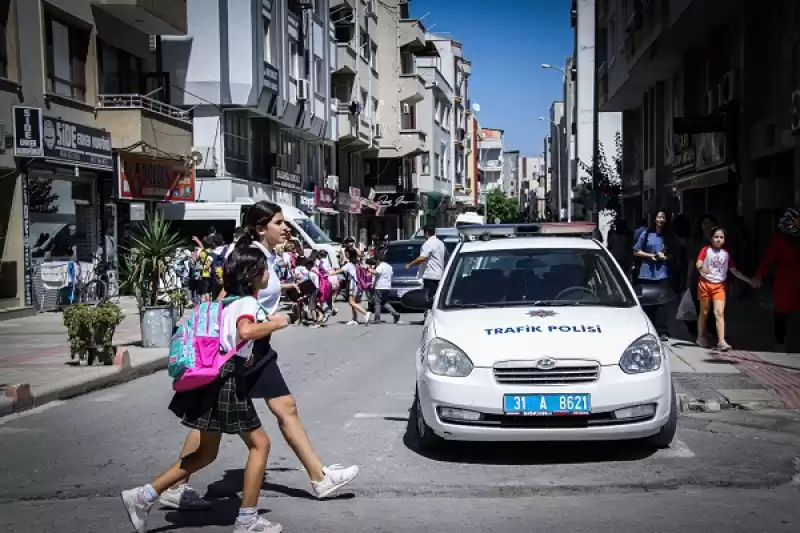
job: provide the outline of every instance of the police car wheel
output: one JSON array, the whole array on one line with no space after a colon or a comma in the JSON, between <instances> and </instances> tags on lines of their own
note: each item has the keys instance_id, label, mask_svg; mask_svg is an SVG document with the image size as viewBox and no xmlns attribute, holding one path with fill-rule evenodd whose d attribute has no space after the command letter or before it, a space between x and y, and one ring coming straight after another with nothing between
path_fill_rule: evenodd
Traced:
<instances>
[{"instance_id":1,"label":"police car wheel","mask_svg":"<svg viewBox=\"0 0 800 533\"><path fill-rule=\"evenodd\" d=\"M662 426L658 433L648 438L648 444L656 448L661 449L668 448L674 439L677 431L678 415L678 403L676 394L673 385L671 400L670 414L666 424Z\"/></svg>"},{"instance_id":2,"label":"police car wheel","mask_svg":"<svg viewBox=\"0 0 800 533\"><path fill-rule=\"evenodd\" d=\"M418 393L415 393L415 398L411 413L409 427L409 432L412 439L412 445L421 451L431 451L441 447L444 442L442 438L435 434L431 428L425 422L419 399Z\"/></svg>"}]
</instances>

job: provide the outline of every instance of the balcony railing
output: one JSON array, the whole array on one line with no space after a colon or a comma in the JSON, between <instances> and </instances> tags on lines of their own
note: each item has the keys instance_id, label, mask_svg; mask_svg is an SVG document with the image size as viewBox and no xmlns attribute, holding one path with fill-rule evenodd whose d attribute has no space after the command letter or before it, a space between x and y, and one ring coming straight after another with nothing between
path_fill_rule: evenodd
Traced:
<instances>
[{"instance_id":1,"label":"balcony railing","mask_svg":"<svg viewBox=\"0 0 800 533\"><path fill-rule=\"evenodd\" d=\"M105 95L99 95L97 107L111 109L138 109L145 110L173 119L191 124L192 120L189 112L171 105L167 104L140 94L107 94Z\"/></svg>"}]
</instances>

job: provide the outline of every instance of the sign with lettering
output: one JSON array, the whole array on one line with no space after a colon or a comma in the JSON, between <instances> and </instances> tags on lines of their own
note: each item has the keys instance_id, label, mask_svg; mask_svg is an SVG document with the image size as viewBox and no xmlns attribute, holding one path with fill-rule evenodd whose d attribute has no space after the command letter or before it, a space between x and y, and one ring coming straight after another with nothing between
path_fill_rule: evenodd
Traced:
<instances>
[{"instance_id":1,"label":"sign with lettering","mask_svg":"<svg viewBox=\"0 0 800 533\"><path fill-rule=\"evenodd\" d=\"M279 85L280 83L279 70L275 67L265 60L264 65L263 88L275 94L279 94Z\"/></svg>"},{"instance_id":2,"label":"sign with lettering","mask_svg":"<svg viewBox=\"0 0 800 533\"><path fill-rule=\"evenodd\" d=\"M118 178L118 195L119 199L185 202L195 202L195 172L193 167L180 160L159 159L136 153L120 153L117 172Z\"/></svg>"},{"instance_id":3,"label":"sign with lettering","mask_svg":"<svg viewBox=\"0 0 800 533\"><path fill-rule=\"evenodd\" d=\"M273 185L285 189L293 191L301 191L302 179L299 174L293 173L273 167Z\"/></svg>"},{"instance_id":4,"label":"sign with lettering","mask_svg":"<svg viewBox=\"0 0 800 533\"><path fill-rule=\"evenodd\" d=\"M112 143L110 132L50 117L43 117L43 156L51 160L77 166L83 166L109 170L113 170Z\"/></svg>"},{"instance_id":5,"label":"sign with lettering","mask_svg":"<svg viewBox=\"0 0 800 533\"><path fill-rule=\"evenodd\" d=\"M397 210L412 209L416 206L417 202L415 193L389 193L385 194L376 194L373 201L379 206L384 208Z\"/></svg>"},{"instance_id":6,"label":"sign with lettering","mask_svg":"<svg viewBox=\"0 0 800 533\"><path fill-rule=\"evenodd\" d=\"M315 190L315 207L322 208L333 209L336 202L337 194L335 190L327 188L321 188L317 187Z\"/></svg>"},{"instance_id":7,"label":"sign with lettering","mask_svg":"<svg viewBox=\"0 0 800 533\"><path fill-rule=\"evenodd\" d=\"M353 214L361 214L361 192L359 188L353 187L349 187L349 212Z\"/></svg>"},{"instance_id":8,"label":"sign with lettering","mask_svg":"<svg viewBox=\"0 0 800 533\"><path fill-rule=\"evenodd\" d=\"M14 124L13 122L14 152L15 157L40 157L43 155L42 122L42 111L38 108L14 106L13 111Z\"/></svg>"}]
</instances>

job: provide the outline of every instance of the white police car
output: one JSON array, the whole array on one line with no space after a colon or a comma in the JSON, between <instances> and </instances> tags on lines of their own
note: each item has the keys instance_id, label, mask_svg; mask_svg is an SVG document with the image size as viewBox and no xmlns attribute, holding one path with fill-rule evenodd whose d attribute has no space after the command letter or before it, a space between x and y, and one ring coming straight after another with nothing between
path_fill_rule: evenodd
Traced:
<instances>
[{"instance_id":1,"label":"white police car","mask_svg":"<svg viewBox=\"0 0 800 533\"><path fill-rule=\"evenodd\" d=\"M443 441L555 441L645 439L657 447L667 447L676 435L677 407L667 354L642 307L664 296L656 293L638 295L605 247L590 237L595 224L496 225L471 226L460 229L463 240L453 252L436 295L430 303L420 289L404 295L403 305L418 309L429 309L416 355L417 389L410 428L420 448L429 448Z\"/></svg>"}]
</instances>

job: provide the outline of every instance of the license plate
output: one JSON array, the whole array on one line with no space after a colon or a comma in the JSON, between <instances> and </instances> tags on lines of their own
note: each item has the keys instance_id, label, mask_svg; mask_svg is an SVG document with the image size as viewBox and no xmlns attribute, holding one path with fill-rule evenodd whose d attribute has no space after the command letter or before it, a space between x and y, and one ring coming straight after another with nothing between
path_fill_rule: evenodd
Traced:
<instances>
[{"instance_id":1,"label":"license plate","mask_svg":"<svg viewBox=\"0 0 800 533\"><path fill-rule=\"evenodd\" d=\"M556 415L586 415L591 413L591 394L537 394L535 395L504 395L504 412L509 415L541 416Z\"/></svg>"}]
</instances>

